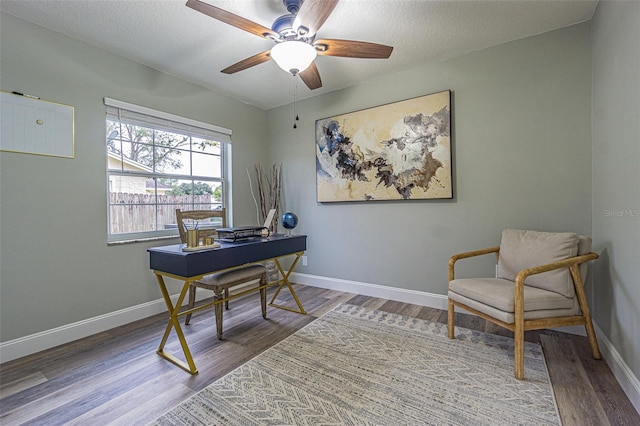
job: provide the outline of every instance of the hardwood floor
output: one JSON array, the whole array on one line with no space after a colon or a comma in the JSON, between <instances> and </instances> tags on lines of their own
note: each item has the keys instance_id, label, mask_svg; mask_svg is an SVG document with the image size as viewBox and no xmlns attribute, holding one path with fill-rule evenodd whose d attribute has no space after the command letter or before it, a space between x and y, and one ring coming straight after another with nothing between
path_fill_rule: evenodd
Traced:
<instances>
[{"instance_id":1,"label":"hardwood floor","mask_svg":"<svg viewBox=\"0 0 640 426\"><path fill-rule=\"evenodd\" d=\"M268 320L262 320L257 293L232 302L232 309L224 313L224 341L218 341L215 335L215 322L212 309L195 314L190 325L183 328L200 374L192 376L154 354L166 325L167 314L161 314L4 364L0 366L0 422L3 426L22 424L39 425L102 425L106 424L127 425L145 424L243 363L288 336L342 302L354 304L433 321L446 323L446 312L436 309L336 291L296 285L297 292L309 315L302 315L275 308L268 308ZM623 392L605 362L591 359L587 338L553 331L527 332L525 339L542 343L559 409L564 425L640 425L640 417ZM460 326L508 336L509 332L473 316L458 313L455 323ZM173 332L166 347L171 353L182 354Z\"/></svg>"}]
</instances>

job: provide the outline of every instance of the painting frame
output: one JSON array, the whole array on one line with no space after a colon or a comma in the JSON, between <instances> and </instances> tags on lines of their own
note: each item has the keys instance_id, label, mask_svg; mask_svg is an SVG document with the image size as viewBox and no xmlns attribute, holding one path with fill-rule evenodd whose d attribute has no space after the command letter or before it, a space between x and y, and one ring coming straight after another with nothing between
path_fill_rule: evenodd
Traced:
<instances>
[{"instance_id":1,"label":"painting frame","mask_svg":"<svg viewBox=\"0 0 640 426\"><path fill-rule=\"evenodd\" d=\"M439 92L316 120L315 126L316 176L316 194L318 203L365 201L453 199L451 117L451 90Z\"/></svg>"}]
</instances>

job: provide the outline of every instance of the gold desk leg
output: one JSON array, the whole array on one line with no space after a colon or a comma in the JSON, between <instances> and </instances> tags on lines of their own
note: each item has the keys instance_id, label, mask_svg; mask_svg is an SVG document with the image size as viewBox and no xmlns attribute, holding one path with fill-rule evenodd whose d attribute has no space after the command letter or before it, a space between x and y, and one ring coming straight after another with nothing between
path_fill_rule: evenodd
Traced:
<instances>
[{"instance_id":1,"label":"gold desk leg","mask_svg":"<svg viewBox=\"0 0 640 426\"><path fill-rule=\"evenodd\" d=\"M169 320L157 352L157 354L179 367L192 374L197 374L198 372L192 357L184 335L178 319L178 314L190 286L191 281L185 281L183 288L174 307L164 281L162 275L155 273L156 277L162 293L167 308L170 315ZM174 327L182 348L187 363L164 351L164 347L167 341L169 335L172 328Z\"/></svg>"},{"instance_id":2,"label":"gold desk leg","mask_svg":"<svg viewBox=\"0 0 640 426\"><path fill-rule=\"evenodd\" d=\"M271 306L282 309L301 314L306 315L306 312L298 298L296 293L288 279L290 275L301 256L302 256L303 252L298 252L295 259L286 274L285 273L278 260L279 259L274 259L274 260L279 271L283 278L282 279L278 287L269 304ZM300 310L296 310L282 305L278 305L274 303L275 300L279 294L284 285L287 286L297 305Z\"/></svg>"}]
</instances>

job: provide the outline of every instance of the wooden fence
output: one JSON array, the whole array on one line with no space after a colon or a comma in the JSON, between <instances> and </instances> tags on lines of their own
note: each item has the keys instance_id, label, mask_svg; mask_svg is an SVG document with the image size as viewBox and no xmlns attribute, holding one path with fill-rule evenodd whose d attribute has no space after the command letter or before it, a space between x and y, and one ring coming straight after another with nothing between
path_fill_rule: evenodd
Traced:
<instances>
[{"instance_id":1,"label":"wooden fence","mask_svg":"<svg viewBox=\"0 0 640 426\"><path fill-rule=\"evenodd\" d=\"M177 208L184 210L206 210L213 209L221 205L220 201L214 200L212 195L160 195L156 196L152 194L118 193L110 193L110 234L150 231L177 228L175 212Z\"/></svg>"}]
</instances>

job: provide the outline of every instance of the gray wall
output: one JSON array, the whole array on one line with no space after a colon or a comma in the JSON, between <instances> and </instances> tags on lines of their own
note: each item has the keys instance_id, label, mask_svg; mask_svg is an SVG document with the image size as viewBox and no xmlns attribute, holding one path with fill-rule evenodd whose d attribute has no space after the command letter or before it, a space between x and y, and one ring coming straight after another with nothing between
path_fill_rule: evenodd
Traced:
<instances>
[{"instance_id":1,"label":"gray wall","mask_svg":"<svg viewBox=\"0 0 640 426\"><path fill-rule=\"evenodd\" d=\"M436 64L424 66L302 102L299 106L301 122L295 131L292 127L292 106L269 110L268 118L271 161L283 161L285 209L296 212L301 220L297 232L309 234L308 267L299 267L298 272L446 295L448 257L455 252L498 245L502 228L511 227L550 231L572 231L587 235L591 234L590 24L580 25L503 45ZM314 120L440 91L452 89L455 200L345 203L316 203L315 184ZM495 258L489 256L483 261L462 263L461 273L494 273ZM319 67L330 66L331 58L324 58Z\"/></svg>"},{"instance_id":2,"label":"gray wall","mask_svg":"<svg viewBox=\"0 0 640 426\"><path fill-rule=\"evenodd\" d=\"M593 19L592 41L593 47L593 115L592 120L593 150L593 233L597 249L602 257L594 266L595 284L591 297L595 302L594 318L636 377L640 377L640 142L640 28L640 2L607 2L599 3Z\"/></svg>"},{"instance_id":3,"label":"gray wall","mask_svg":"<svg viewBox=\"0 0 640 426\"><path fill-rule=\"evenodd\" d=\"M593 264L589 289L596 321L636 376L640 376L638 262L640 229L638 217L604 213L639 209L640 118L638 84L638 3L600 2L592 25L587 23L410 70L299 103L299 129L292 130L292 106L264 112L3 14L1 25L1 90L21 90L76 107L76 158L72 160L0 153L1 254L0 279L1 342L157 299L160 293L147 267L146 248L158 243L141 243L118 246L106 246L106 221L103 96L108 96L231 128L234 132L234 199L236 223L253 222L253 206L248 194L245 169L257 162L284 164L284 208L298 213L300 224L296 231L309 234L308 267L298 266L298 273L446 294L446 262L450 253L498 244L501 229L512 227L591 234L602 259ZM447 89L453 91L454 200L329 204L315 202L314 120ZM491 258L462 267L462 275L494 272ZM319 58L320 68L330 66L331 58ZM268 132L269 149L261 144Z\"/></svg>"},{"instance_id":4,"label":"gray wall","mask_svg":"<svg viewBox=\"0 0 640 426\"><path fill-rule=\"evenodd\" d=\"M0 277L1 291L1 341L6 341L158 299L160 295L156 282L148 267L147 248L161 243L155 242L107 246L106 235L105 108L103 102L105 96L215 124L233 130L233 168L235 219L237 223L253 223L256 214L248 190L248 180L245 169L265 158L266 113L262 111L85 44L6 15L1 16L1 73L0 88L5 91L20 91L75 107L75 160L4 152L0 153L1 253Z\"/></svg>"}]
</instances>

